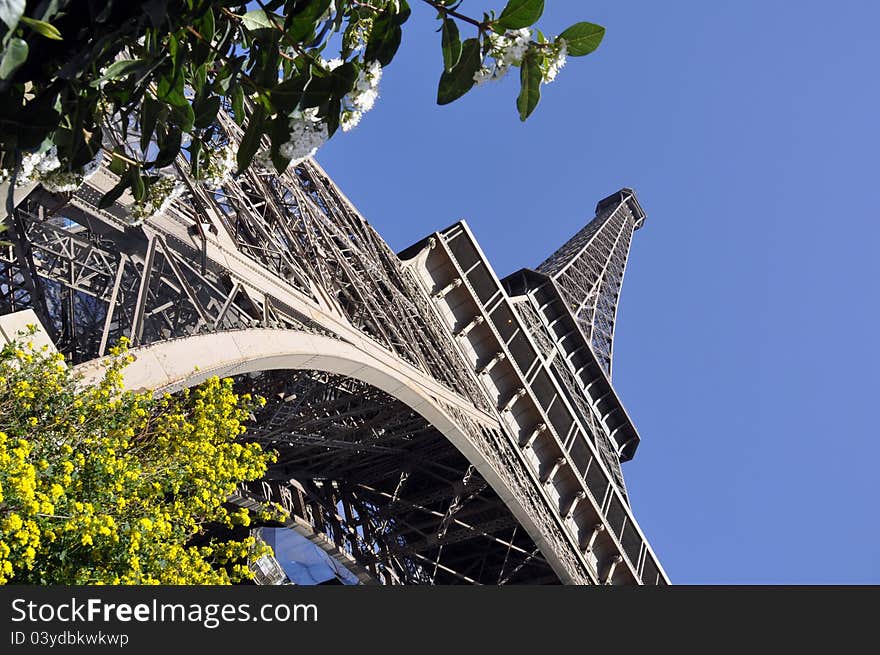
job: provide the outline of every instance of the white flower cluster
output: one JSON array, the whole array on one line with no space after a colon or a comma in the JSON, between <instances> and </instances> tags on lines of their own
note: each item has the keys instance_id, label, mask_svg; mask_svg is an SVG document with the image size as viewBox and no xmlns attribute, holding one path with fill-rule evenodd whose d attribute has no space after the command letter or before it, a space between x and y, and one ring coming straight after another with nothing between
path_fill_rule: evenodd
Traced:
<instances>
[{"instance_id":1,"label":"white flower cluster","mask_svg":"<svg viewBox=\"0 0 880 655\"><path fill-rule=\"evenodd\" d=\"M378 88L382 75L382 68L378 61L373 61L366 64L360 71L354 87L346 97L346 105L341 117L340 124L344 131L349 131L357 126L364 114L372 109L378 96Z\"/></svg>"},{"instance_id":2,"label":"white flower cluster","mask_svg":"<svg viewBox=\"0 0 880 655\"><path fill-rule=\"evenodd\" d=\"M499 80L504 76L512 65L519 65L528 48L531 38L531 31L527 28L523 28L500 35L491 32L488 37L490 45L489 55L494 61L488 66L484 64L474 75L474 81L479 85L489 81Z\"/></svg>"},{"instance_id":3,"label":"white flower cluster","mask_svg":"<svg viewBox=\"0 0 880 655\"><path fill-rule=\"evenodd\" d=\"M209 161L202 171L201 181L207 187L212 190L219 190L231 177L236 165L236 155L231 145L226 145L218 151L214 153L210 156Z\"/></svg>"},{"instance_id":4,"label":"white flower cluster","mask_svg":"<svg viewBox=\"0 0 880 655\"><path fill-rule=\"evenodd\" d=\"M51 192L65 192L74 191L78 188L98 170L103 156L101 152L80 171L71 171L63 167L58 157L57 148L54 144L47 150L41 153L29 153L23 156L19 173L16 182L16 186L20 187L32 182L40 182L45 189ZM7 181L11 176L11 171L7 169L0 169L0 183Z\"/></svg>"},{"instance_id":5,"label":"white flower cluster","mask_svg":"<svg viewBox=\"0 0 880 655\"><path fill-rule=\"evenodd\" d=\"M315 154L328 138L327 124L318 116L316 108L309 108L301 112L296 110L290 116L289 126L290 130L290 139L279 147L279 153L283 158L289 159L292 165L296 165Z\"/></svg>"},{"instance_id":6,"label":"white flower cluster","mask_svg":"<svg viewBox=\"0 0 880 655\"><path fill-rule=\"evenodd\" d=\"M564 39L557 39L548 58L548 62L543 72L543 82L546 84L554 81L559 72L565 65L567 57L567 45Z\"/></svg>"},{"instance_id":7,"label":"white flower cluster","mask_svg":"<svg viewBox=\"0 0 880 655\"><path fill-rule=\"evenodd\" d=\"M489 65L483 64L474 75L474 80L477 85L501 79L508 71L511 66L520 66L528 48L532 37L528 27L499 35L492 33L488 36L490 47L488 55L493 60ZM538 46L544 48L545 56L542 61L542 83L547 84L554 81L559 72L565 65L567 58L567 45L564 39L557 39L553 42L546 43L542 41Z\"/></svg>"},{"instance_id":8,"label":"white flower cluster","mask_svg":"<svg viewBox=\"0 0 880 655\"><path fill-rule=\"evenodd\" d=\"M274 165L272 161L270 151L266 149L260 149L254 157L253 161L253 165L257 167L257 169L265 172L274 171Z\"/></svg>"},{"instance_id":9,"label":"white flower cluster","mask_svg":"<svg viewBox=\"0 0 880 655\"><path fill-rule=\"evenodd\" d=\"M129 213L132 219L130 225L135 226L139 225L145 221L164 212L170 207L171 203L185 191L185 185L173 175L163 174L148 187L145 196L142 200L136 200L129 208Z\"/></svg>"},{"instance_id":10,"label":"white flower cluster","mask_svg":"<svg viewBox=\"0 0 880 655\"><path fill-rule=\"evenodd\" d=\"M294 166L315 155L317 151L329 138L328 125L318 114L317 108L309 108L302 111L291 112L289 124L290 134L289 140L279 146L278 151L280 155ZM378 88L382 75L382 67L376 60L366 64L360 71L353 88L343 99L343 109L340 118L340 125L344 131L349 131L359 123L364 113L372 109L378 96ZM254 156L254 164L259 168L269 171L274 169L270 151L263 149ZM320 63L325 70L332 71L346 63L340 57L327 60L321 59ZM230 163L234 159L230 153Z\"/></svg>"}]
</instances>

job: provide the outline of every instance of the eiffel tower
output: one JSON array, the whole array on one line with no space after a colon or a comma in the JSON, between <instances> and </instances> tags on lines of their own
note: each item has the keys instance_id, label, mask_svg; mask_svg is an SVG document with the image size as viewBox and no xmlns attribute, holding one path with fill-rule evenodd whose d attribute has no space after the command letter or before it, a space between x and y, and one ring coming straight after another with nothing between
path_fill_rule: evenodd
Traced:
<instances>
[{"instance_id":1,"label":"eiffel tower","mask_svg":"<svg viewBox=\"0 0 880 655\"><path fill-rule=\"evenodd\" d=\"M593 220L543 264L499 280L465 222L458 222L395 254L313 160L279 175L254 167L214 191L192 179L182 156L173 166L188 190L166 211L134 226L128 210L133 200L126 192L111 207L99 208L99 200L119 179L103 167L74 193L54 194L33 185L16 190L11 243L0 250L0 325L7 336L26 317L34 316L55 346L87 380L101 375L100 361L119 336L130 337L136 361L124 373L128 388L174 392L215 375L234 377L237 388L269 399L244 437L279 451L279 459L263 480L242 486L231 500L247 508L268 500L283 504L291 513L287 526L264 537L276 545L275 569L296 582L315 558L333 571L331 582L367 584L669 584L668 579L632 513L620 465L634 456L640 438L611 383L612 340L617 302L632 234L646 219L633 191L626 188L600 202ZM223 113L221 140L234 145L242 136L239 127ZM132 149L140 137L131 129L124 138L117 133L109 148Z\"/></svg>"}]
</instances>

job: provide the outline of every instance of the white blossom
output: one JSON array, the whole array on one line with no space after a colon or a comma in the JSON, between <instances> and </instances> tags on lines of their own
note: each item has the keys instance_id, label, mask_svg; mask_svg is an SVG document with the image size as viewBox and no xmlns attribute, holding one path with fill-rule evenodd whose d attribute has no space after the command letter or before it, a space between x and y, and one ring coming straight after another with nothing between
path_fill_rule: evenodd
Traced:
<instances>
[{"instance_id":1,"label":"white blossom","mask_svg":"<svg viewBox=\"0 0 880 655\"><path fill-rule=\"evenodd\" d=\"M485 66L481 66L474 74L473 79L476 84L481 85L489 81L492 81L498 79L495 75L496 68L492 68Z\"/></svg>"},{"instance_id":2,"label":"white blossom","mask_svg":"<svg viewBox=\"0 0 880 655\"><path fill-rule=\"evenodd\" d=\"M272 171L274 165L272 161L270 151L266 149L261 149L255 156L252 163L259 169L266 171Z\"/></svg>"},{"instance_id":3,"label":"white blossom","mask_svg":"<svg viewBox=\"0 0 880 655\"><path fill-rule=\"evenodd\" d=\"M83 181L83 175L74 172L61 170L56 170L42 177L40 181L43 187L48 191L58 193L74 191L80 187Z\"/></svg>"},{"instance_id":4,"label":"white blossom","mask_svg":"<svg viewBox=\"0 0 880 655\"><path fill-rule=\"evenodd\" d=\"M341 115L340 121L340 125L344 132L347 132L357 126L363 116L362 112L348 110L344 110Z\"/></svg>"},{"instance_id":5,"label":"white blossom","mask_svg":"<svg viewBox=\"0 0 880 655\"><path fill-rule=\"evenodd\" d=\"M554 81L559 72L565 65L567 57L567 45L564 39L558 39L555 45L555 47L543 76L543 83L549 83Z\"/></svg>"},{"instance_id":6,"label":"white blossom","mask_svg":"<svg viewBox=\"0 0 880 655\"><path fill-rule=\"evenodd\" d=\"M39 182L50 192L62 192L75 190L81 185L85 177L83 171L69 170L63 166L58 156L57 146L53 145L43 152L27 153L23 155L15 186L20 187L33 182ZM5 169L0 169L0 183L6 182L11 176L11 170Z\"/></svg>"},{"instance_id":7,"label":"white blossom","mask_svg":"<svg viewBox=\"0 0 880 655\"><path fill-rule=\"evenodd\" d=\"M488 39L490 45L489 56L493 61L487 65L485 64L474 74L473 79L479 85L489 81L499 80L506 74L511 66L520 65L531 40L531 32L527 27L502 34L489 33Z\"/></svg>"},{"instance_id":8,"label":"white blossom","mask_svg":"<svg viewBox=\"0 0 880 655\"><path fill-rule=\"evenodd\" d=\"M295 111L291 114L289 123L290 137L288 141L279 146L279 154L284 158L290 160L291 164L295 165L314 155L317 151L329 137L326 123L318 117L316 108L310 108L301 112Z\"/></svg>"},{"instance_id":9,"label":"white blossom","mask_svg":"<svg viewBox=\"0 0 880 655\"><path fill-rule=\"evenodd\" d=\"M349 131L358 125L364 114L372 109L379 94L378 88L382 75L382 68L378 61L372 61L365 64L360 72L353 88L345 98L345 106L340 119L340 125L345 132Z\"/></svg>"},{"instance_id":10,"label":"white blossom","mask_svg":"<svg viewBox=\"0 0 880 655\"><path fill-rule=\"evenodd\" d=\"M42 159L42 153L27 153L22 158L18 177L17 184L24 184L32 180L34 176L34 170Z\"/></svg>"},{"instance_id":11,"label":"white blossom","mask_svg":"<svg viewBox=\"0 0 880 655\"><path fill-rule=\"evenodd\" d=\"M185 192L185 185L173 175L163 174L148 187L144 199L136 200L129 208L129 213L132 219L129 225L136 226L166 211L175 199Z\"/></svg>"},{"instance_id":12,"label":"white blossom","mask_svg":"<svg viewBox=\"0 0 880 655\"><path fill-rule=\"evenodd\" d=\"M527 28L523 28L500 35L494 33L490 33L489 38L491 49L490 53L497 61L500 66L519 65L528 48L531 38L531 31Z\"/></svg>"},{"instance_id":13,"label":"white blossom","mask_svg":"<svg viewBox=\"0 0 880 655\"><path fill-rule=\"evenodd\" d=\"M349 94L349 98L353 106L358 110L364 113L372 109L378 96L378 87L382 74L382 68L378 61L373 61L366 64L364 68L360 71L354 87Z\"/></svg>"},{"instance_id":14,"label":"white blossom","mask_svg":"<svg viewBox=\"0 0 880 655\"><path fill-rule=\"evenodd\" d=\"M218 190L229 180L236 165L236 158L234 150L229 144L211 155L207 164L203 169L201 173L201 180L204 185L210 189L214 190Z\"/></svg>"},{"instance_id":15,"label":"white blossom","mask_svg":"<svg viewBox=\"0 0 880 655\"><path fill-rule=\"evenodd\" d=\"M39 175L44 175L60 167L61 163L58 158L57 153L57 147L53 145L34 163L34 168Z\"/></svg>"},{"instance_id":16,"label":"white blossom","mask_svg":"<svg viewBox=\"0 0 880 655\"><path fill-rule=\"evenodd\" d=\"M46 154L43 160L34 167L39 171L38 180L47 191L58 193L74 191L99 170L103 157L103 153L100 149L94 159L85 165L82 170L69 170L63 167L57 158L57 150L52 147Z\"/></svg>"},{"instance_id":17,"label":"white blossom","mask_svg":"<svg viewBox=\"0 0 880 655\"><path fill-rule=\"evenodd\" d=\"M332 71L344 64L344 60L340 58L335 58L328 60L322 60L322 66L328 70Z\"/></svg>"}]
</instances>

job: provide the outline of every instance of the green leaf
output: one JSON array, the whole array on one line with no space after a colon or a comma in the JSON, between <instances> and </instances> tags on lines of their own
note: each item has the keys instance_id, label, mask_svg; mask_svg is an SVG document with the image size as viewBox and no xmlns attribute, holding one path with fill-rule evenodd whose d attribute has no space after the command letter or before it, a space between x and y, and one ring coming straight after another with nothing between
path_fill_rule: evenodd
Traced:
<instances>
[{"instance_id":1,"label":"green leaf","mask_svg":"<svg viewBox=\"0 0 880 655\"><path fill-rule=\"evenodd\" d=\"M179 127L182 131L187 133L191 131L193 127L195 119L195 113L192 105L186 103L184 105L172 108L169 117L170 121Z\"/></svg>"},{"instance_id":2,"label":"green leaf","mask_svg":"<svg viewBox=\"0 0 880 655\"><path fill-rule=\"evenodd\" d=\"M461 56L462 46L457 25L454 20L448 18L443 21L441 44L445 71L450 71L458 62Z\"/></svg>"},{"instance_id":3,"label":"green leaf","mask_svg":"<svg viewBox=\"0 0 880 655\"><path fill-rule=\"evenodd\" d=\"M261 9L257 9L246 13L242 17L242 24L246 30L253 31L268 28L273 28L273 25L265 11Z\"/></svg>"},{"instance_id":4,"label":"green leaf","mask_svg":"<svg viewBox=\"0 0 880 655\"><path fill-rule=\"evenodd\" d=\"M339 127L342 108L340 99L334 98L329 104L326 120L328 133L328 138L331 138L335 133Z\"/></svg>"},{"instance_id":5,"label":"green leaf","mask_svg":"<svg viewBox=\"0 0 880 655\"><path fill-rule=\"evenodd\" d=\"M518 29L528 27L532 25L539 19L543 12L544 8L544 0L510 0L499 17L494 23L494 25L506 29Z\"/></svg>"},{"instance_id":6,"label":"green leaf","mask_svg":"<svg viewBox=\"0 0 880 655\"><path fill-rule=\"evenodd\" d=\"M194 125L198 128L206 128L214 121L219 111L221 100L219 96L213 96L208 98L200 100L194 107L195 113Z\"/></svg>"},{"instance_id":7,"label":"green leaf","mask_svg":"<svg viewBox=\"0 0 880 655\"><path fill-rule=\"evenodd\" d=\"M400 40L404 32L394 22L394 16L383 14L374 22L364 57L364 61L377 61L384 66L390 64L400 45Z\"/></svg>"},{"instance_id":8,"label":"green leaf","mask_svg":"<svg viewBox=\"0 0 880 655\"><path fill-rule=\"evenodd\" d=\"M177 128L172 126L168 130L167 134L162 130L159 131L159 151L152 165L157 168L162 168L173 163L180 150L182 139L182 132Z\"/></svg>"},{"instance_id":9,"label":"green leaf","mask_svg":"<svg viewBox=\"0 0 880 655\"><path fill-rule=\"evenodd\" d=\"M125 155L124 150L120 148L115 148L110 158L110 162L108 166L109 170L113 173L120 176L125 174L128 166L126 162L121 157L115 156L117 153Z\"/></svg>"},{"instance_id":10,"label":"green leaf","mask_svg":"<svg viewBox=\"0 0 880 655\"><path fill-rule=\"evenodd\" d=\"M247 127L240 143L237 156L238 173L243 172L250 164L260 145L263 132L263 126L265 115L265 109L259 104L251 117Z\"/></svg>"},{"instance_id":11,"label":"green leaf","mask_svg":"<svg viewBox=\"0 0 880 655\"><path fill-rule=\"evenodd\" d=\"M56 27L47 22L33 19L23 16L20 19L21 22L27 25L40 34L45 37L54 40L63 40L63 37Z\"/></svg>"},{"instance_id":12,"label":"green leaf","mask_svg":"<svg viewBox=\"0 0 880 655\"><path fill-rule=\"evenodd\" d=\"M135 72L143 70L146 62L142 59L136 59L132 60L123 60L117 61L106 68L104 75L93 83L93 86L97 86L97 83L101 81L114 81L122 79Z\"/></svg>"},{"instance_id":13,"label":"green leaf","mask_svg":"<svg viewBox=\"0 0 880 655\"><path fill-rule=\"evenodd\" d=\"M167 46L168 52L170 55L173 67L176 69L178 64L179 40L175 34L171 34L169 37Z\"/></svg>"},{"instance_id":14,"label":"green leaf","mask_svg":"<svg viewBox=\"0 0 880 655\"><path fill-rule=\"evenodd\" d=\"M58 93L44 92L26 103L23 107L15 108L14 113L3 121L6 129L14 135L18 146L21 150L36 150L57 129L60 119L60 98Z\"/></svg>"},{"instance_id":15,"label":"green leaf","mask_svg":"<svg viewBox=\"0 0 880 655\"><path fill-rule=\"evenodd\" d=\"M521 90L517 99L517 106L521 121L525 121L535 108L540 100L540 86L542 79L542 73L534 52L528 52L522 62L520 69Z\"/></svg>"},{"instance_id":16,"label":"green leaf","mask_svg":"<svg viewBox=\"0 0 880 655\"><path fill-rule=\"evenodd\" d=\"M289 23L286 27L287 42L309 42L317 27L318 19L330 8L331 0L312 0L298 13L290 16Z\"/></svg>"},{"instance_id":17,"label":"green leaf","mask_svg":"<svg viewBox=\"0 0 880 655\"><path fill-rule=\"evenodd\" d=\"M212 7L209 6L201 21L201 34L209 43L213 38L216 30L215 25L215 19Z\"/></svg>"},{"instance_id":18,"label":"green leaf","mask_svg":"<svg viewBox=\"0 0 880 655\"><path fill-rule=\"evenodd\" d=\"M556 39L565 39L568 56L583 56L591 53L598 47L604 37L605 31L604 27L587 22L581 22L573 25L560 34Z\"/></svg>"},{"instance_id":19,"label":"green leaf","mask_svg":"<svg viewBox=\"0 0 880 655\"><path fill-rule=\"evenodd\" d=\"M400 13L394 14L387 12L380 15L375 21L368 40L364 57L364 61L377 61L383 66L390 64L400 45L402 36L401 26L408 18L412 10L402 0Z\"/></svg>"},{"instance_id":20,"label":"green leaf","mask_svg":"<svg viewBox=\"0 0 880 655\"><path fill-rule=\"evenodd\" d=\"M98 209L104 209L110 207L123 193L131 184L131 180L129 176L124 175L116 185L101 198L98 204Z\"/></svg>"},{"instance_id":21,"label":"green leaf","mask_svg":"<svg viewBox=\"0 0 880 655\"><path fill-rule=\"evenodd\" d=\"M270 153L270 157L276 170L279 174L283 173L289 165L290 160L281 156L279 151L281 144L287 142L290 138L289 118L284 115L279 115L266 126L264 131L269 134L271 143Z\"/></svg>"},{"instance_id":22,"label":"green leaf","mask_svg":"<svg viewBox=\"0 0 880 655\"><path fill-rule=\"evenodd\" d=\"M131 166L128 171L128 176L131 181L132 194L135 200L140 201L144 199L146 194L146 186L143 178L136 167Z\"/></svg>"},{"instance_id":23,"label":"green leaf","mask_svg":"<svg viewBox=\"0 0 880 655\"><path fill-rule=\"evenodd\" d=\"M87 139L80 138L80 146L71 152L70 159L71 168L76 169L81 168L93 160L102 149L103 137L102 129L96 126ZM60 131L59 129L55 134L57 135Z\"/></svg>"},{"instance_id":24,"label":"green leaf","mask_svg":"<svg viewBox=\"0 0 880 655\"><path fill-rule=\"evenodd\" d=\"M141 129L141 135L140 144L142 151L146 152L156 127L161 104L148 96L142 104L140 125Z\"/></svg>"},{"instance_id":25,"label":"green leaf","mask_svg":"<svg viewBox=\"0 0 880 655\"><path fill-rule=\"evenodd\" d=\"M244 110L244 93L241 84L237 84L234 88L232 94L232 104L233 118L237 125L242 125L245 117Z\"/></svg>"},{"instance_id":26,"label":"green leaf","mask_svg":"<svg viewBox=\"0 0 880 655\"><path fill-rule=\"evenodd\" d=\"M202 143L201 139L196 137L192 141L189 148L190 156L191 172L194 179L199 179L201 175L201 159Z\"/></svg>"},{"instance_id":27,"label":"green leaf","mask_svg":"<svg viewBox=\"0 0 880 655\"><path fill-rule=\"evenodd\" d=\"M300 99L300 108L320 107L334 98L341 98L351 90L354 85L358 75L357 69L353 62L347 62L322 77L313 76L305 86Z\"/></svg>"},{"instance_id":28,"label":"green leaf","mask_svg":"<svg viewBox=\"0 0 880 655\"><path fill-rule=\"evenodd\" d=\"M214 85L218 87L220 93L226 94L233 83L237 83L238 75L246 59L243 55L229 59L215 76Z\"/></svg>"},{"instance_id":29,"label":"green leaf","mask_svg":"<svg viewBox=\"0 0 880 655\"><path fill-rule=\"evenodd\" d=\"M192 81L193 88L196 94L202 94L207 80L208 64L203 64L196 68Z\"/></svg>"},{"instance_id":30,"label":"green leaf","mask_svg":"<svg viewBox=\"0 0 880 655\"><path fill-rule=\"evenodd\" d=\"M482 62L479 39L474 38L464 41L460 58L456 66L449 71L444 71L441 76L438 88L437 103L443 105L450 103L468 92L475 85L474 75L480 67Z\"/></svg>"},{"instance_id":31,"label":"green leaf","mask_svg":"<svg viewBox=\"0 0 880 655\"><path fill-rule=\"evenodd\" d=\"M7 79L26 61L28 54L28 44L23 39L17 38L12 38L9 42L3 54L2 60L0 60L0 79Z\"/></svg>"},{"instance_id":32,"label":"green leaf","mask_svg":"<svg viewBox=\"0 0 880 655\"><path fill-rule=\"evenodd\" d=\"M182 107L189 104L184 94L184 78L178 69L171 77L165 74L159 76L156 91L156 97L162 101L177 107Z\"/></svg>"},{"instance_id":33,"label":"green leaf","mask_svg":"<svg viewBox=\"0 0 880 655\"><path fill-rule=\"evenodd\" d=\"M0 19L8 26L10 34L15 29L25 10L26 0L0 0Z\"/></svg>"},{"instance_id":34,"label":"green leaf","mask_svg":"<svg viewBox=\"0 0 880 655\"><path fill-rule=\"evenodd\" d=\"M272 105L278 112L282 112L288 114L296 108L297 108L302 98L303 92L306 85L310 80L309 75L298 75L283 82L270 91L269 95ZM233 107L234 111L239 112Z\"/></svg>"}]
</instances>

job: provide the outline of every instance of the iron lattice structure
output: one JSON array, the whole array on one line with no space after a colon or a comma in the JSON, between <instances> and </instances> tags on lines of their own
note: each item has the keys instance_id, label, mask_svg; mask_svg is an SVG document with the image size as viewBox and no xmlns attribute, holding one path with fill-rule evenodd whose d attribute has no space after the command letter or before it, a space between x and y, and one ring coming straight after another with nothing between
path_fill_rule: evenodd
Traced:
<instances>
[{"instance_id":1,"label":"iron lattice structure","mask_svg":"<svg viewBox=\"0 0 880 655\"><path fill-rule=\"evenodd\" d=\"M633 232L644 224L645 216L632 189L624 189L598 203L596 217L540 265L537 270L551 277L557 285L606 372L611 376L613 348L613 338L618 302Z\"/></svg>"},{"instance_id":2,"label":"iron lattice structure","mask_svg":"<svg viewBox=\"0 0 880 655\"><path fill-rule=\"evenodd\" d=\"M246 506L272 499L291 510L290 526L356 573L360 582L391 584L479 583L667 584L668 580L631 513L619 463L632 456L639 438L609 381L614 312L632 230L644 219L630 190L600 205L598 218L542 267L498 280L464 223L458 223L396 255L313 161L279 175L253 168L214 191L189 178L185 160L175 165L188 190L167 212L132 227L127 194L104 210L98 200L119 178L104 168L73 194L51 194L39 187L20 190L11 223L12 243L0 250L0 315L32 309L59 350L87 377L94 376L108 347L122 335L131 338L137 360L126 372L128 384L172 391L196 384L210 374L234 375L238 389L268 398L245 436L280 452L265 480L243 486L234 501ZM224 116L215 147L241 139L240 129ZM133 129L110 145L135 152L140 138Z\"/></svg>"}]
</instances>

